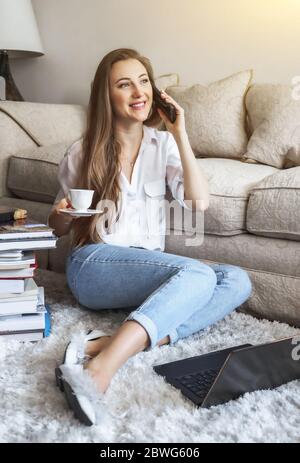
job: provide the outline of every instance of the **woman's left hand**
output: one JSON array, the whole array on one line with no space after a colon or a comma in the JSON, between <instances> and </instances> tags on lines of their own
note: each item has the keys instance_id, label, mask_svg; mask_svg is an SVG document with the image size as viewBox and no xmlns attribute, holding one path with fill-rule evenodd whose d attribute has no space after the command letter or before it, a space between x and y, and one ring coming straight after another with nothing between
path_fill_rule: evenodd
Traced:
<instances>
[{"instance_id":1,"label":"woman's left hand","mask_svg":"<svg viewBox=\"0 0 300 463\"><path fill-rule=\"evenodd\" d=\"M166 128L174 137L183 133L186 131L185 124L184 109L181 107L179 105L175 100L164 91L161 91L161 95L162 99L166 101L168 103L172 103L174 106L176 110L176 119L174 123L172 123L162 110L159 108L157 108L158 111L160 116L165 124Z\"/></svg>"}]
</instances>

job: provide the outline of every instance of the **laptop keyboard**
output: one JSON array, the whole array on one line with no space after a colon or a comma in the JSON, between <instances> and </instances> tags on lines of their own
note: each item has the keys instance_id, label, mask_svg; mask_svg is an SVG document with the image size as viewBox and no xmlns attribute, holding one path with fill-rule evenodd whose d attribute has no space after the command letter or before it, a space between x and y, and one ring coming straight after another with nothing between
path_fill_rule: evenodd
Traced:
<instances>
[{"instance_id":1,"label":"laptop keyboard","mask_svg":"<svg viewBox=\"0 0 300 463\"><path fill-rule=\"evenodd\" d=\"M208 370L204 370L194 374L191 374L179 377L176 377L176 380L186 388L192 392L201 399L204 399L206 395L211 387L219 372L219 370L209 369Z\"/></svg>"}]
</instances>

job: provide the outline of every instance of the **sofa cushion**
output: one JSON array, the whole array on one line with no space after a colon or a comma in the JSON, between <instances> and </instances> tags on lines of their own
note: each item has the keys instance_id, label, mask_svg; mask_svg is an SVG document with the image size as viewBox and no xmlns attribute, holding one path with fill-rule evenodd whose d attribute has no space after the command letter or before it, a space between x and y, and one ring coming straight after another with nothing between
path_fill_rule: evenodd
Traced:
<instances>
[{"instance_id":1,"label":"sofa cushion","mask_svg":"<svg viewBox=\"0 0 300 463\"><path fill-rule=\"evenodd\" d=\"M268 237L263 237L248 233L224 237L206 234L202 245L198 246L185 246L187 235L178 236L172 232L166 237L166 242L165 251L180 255L184 254L188 257L192 257L196 259L210 259L218 262L222 262L269 273L278 273L286 276L297 277L299 282L299 290L300 288L300 247L298 241L279 239ZM299 322L300 320L300 304L299 307ZM284 260L282 257L284 252Z\"/></svg>"},{"instance_id":2,"label":"sofa cushion","mask_svg":"<svg viewBox=\"0 0 300 463\"><path fill-rule=\"evenodd\" d=\"M205 214L205 232L220 235L232 235L246 232L246 212L250 190L259 182L264 178L277 171L277 169L267 166L252 164L246 164L238 160L211 158L199 159L198 162L208 180L210 195L210 205Z\"/></svg>"},{"instance_id":3,"label":"sofa cushion","mask_svg":"<svg viewBox=\"0 0 300 463\"><path fill-rule=\"evenodd\" d=\"M38 147L34 149L21 151L10 158L9 163L7 181L7 186L11 192L20 198L36 201L49 203L53 203L59 189L59 185L57 177L58 170L58 166L68 148L72 144L72 141L67 142L43 147Z\"/></svg>"},{"instance_id":4,"label":"sofa cushion","mask_svg":"<svg viewBox=\"0 0 300 463\"><path fill-rule=\"evenodd\" d=\"M204 214L204 227L205 233L210 234L228 236L247 232L246 227L246 212L249 194L252 188L264 178L279 170L269 166L257 164L247 164L238 160L214 158L205 158L196 160L208 180L210 196L210 203L209 207ZM179 230L183 230L182 221L171 218L170 225L170 229ZM184 227L185 232L192 231L192 228ZM195 214L187 210L185 214Z\"/></svg>"},{"instance_id":5,"label":"sofa cushion","mask_svg":"<svg viewBox=\"0 0 300 463\"><path fill-rule=\"evenodd\" d=\"M279 238L285 238L291 240L300 240L300 167L297 167L280 171L267 177L257 184L250 192L249 203L247 211L247 230L251 233L263 236L269 236Z\"/></svg>"},{"instance_id":6,"label":"sofa cushion","mask_svg":"<svg viewBox=\"0 0 300 463\"><path fill-rule=\"evenodd\" d=\"M293 98L292 87L285 85L257 84L250 87L246 97L246 105L248 113L251 135L244 158L255 160L262 163L279 168L295 166L300 164L300 100Z\"/></svg>"},{"instance_id":7,"label":"sofa cushion","mask_svg":"<svg viewBox=\"0 0 300 463\"><path fill-rule=\"evenodd\" d=\"M252 76L252 70L247 70L236 74L206 86L196 84L190 87L186 86L175 86L169 87L165 90L170 96L174 98L185 111L186 126L192 148L196 156L231 158L241 158L246 150L248 139L246 131L246 114L244 102L244 97L250 83Z\"/></svg>"},{"instance_id":8,"label":"sofa cushion","mask_svg":"<svg viewBox=\"0 0 300 463\"><path fill-rule=\"evenodd\" d=\"M247 308L247 312L255 316L268 318L272 320L281 320L296 326L300 326L300 289L299 242L261 237L249 234L230 237L205 236L203 246L191 247L186 246L186 237L172 234L166 238L165 252L198 259L207 263L213 262L230 264L242 267L246 270L251 280L253 287L251 296L238 310ZM281 259L284 252L285 259Z\"/></svg>"}]
</instances>

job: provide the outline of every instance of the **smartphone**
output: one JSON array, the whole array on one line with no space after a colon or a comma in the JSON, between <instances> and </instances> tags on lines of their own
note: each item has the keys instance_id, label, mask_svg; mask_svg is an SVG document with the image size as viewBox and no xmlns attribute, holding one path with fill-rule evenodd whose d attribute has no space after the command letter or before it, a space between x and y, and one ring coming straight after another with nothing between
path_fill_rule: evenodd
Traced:
<instances>
[{"instance_id":1,"label":"smartphone","mask_svg":"<svg viewBox=\"0 0 300 463\"><path fill-rule=\"evenodd\" d=\"M176 119L176 109L174 105L170 103L165 102L165 101L161 96L161 92L157 87L153 85L152 87L153 89L153 100L156 106L161 109L171 122L174 123Z\"/></svg>"}]
</instances>

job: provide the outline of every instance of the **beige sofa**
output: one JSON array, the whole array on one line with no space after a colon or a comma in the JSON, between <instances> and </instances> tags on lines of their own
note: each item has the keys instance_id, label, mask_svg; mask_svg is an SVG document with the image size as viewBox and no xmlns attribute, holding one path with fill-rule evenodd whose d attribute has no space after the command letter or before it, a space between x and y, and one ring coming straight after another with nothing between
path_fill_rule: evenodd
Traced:
<instances>
[{"instance_id":1,"label":"beige sofa","mask_svg":"<svg viewBox=\"0 0 300 463\"><path fill-rule=\"evenodd\" d=\"M247 163L233 159L203 157L197 160L209 179L211 199L210 206L204 215L205 235L202 245L186 247L184 234L178 235L181 225L171 220L171 231L166 240L166 252L184 255L210 262L222 262L240 266L247 270L253 284L253 294L241 309L256 316L283 321L300 326L300 167L282 170L268 165ZM0 204L25 208L34 219L45 222L51 206L59 187L56 176L58 165L69 145L81 137L85 126L85 108L74 105L62 105L6 101L0 103ZM61 237L56 250L38 252L39 266L59 272L64 272L66 256L68 252L68 237Z\"/></svg>"}]
</instances>

